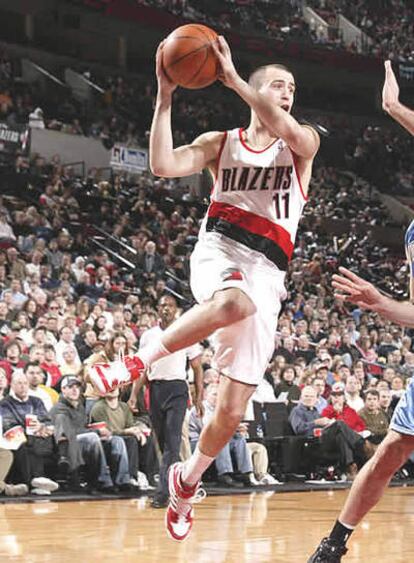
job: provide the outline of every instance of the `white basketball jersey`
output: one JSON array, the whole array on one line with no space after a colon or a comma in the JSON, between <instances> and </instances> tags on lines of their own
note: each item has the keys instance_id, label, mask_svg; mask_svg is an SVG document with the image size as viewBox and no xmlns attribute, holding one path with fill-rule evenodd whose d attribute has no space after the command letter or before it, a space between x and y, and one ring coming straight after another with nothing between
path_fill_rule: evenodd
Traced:
<instances>
[{"instance_id":1,"label":"white basketball jersey","mask_svg":"<svg viewBox=\"0 0 414 563\"><path fill-rule=\"evenodd\" d=\"M266 148L258 151L249 147L242 137L243 129L235 129L225 133L218 157L217 176L211 194L211 202L200 230L200 241L211 232L219 233L251 249L261 253L281 270L285 271L293 253L295 238L302 211L307 199L303 191L292 152L284 141L279 138Z\"/></svg>"}]
</instances>

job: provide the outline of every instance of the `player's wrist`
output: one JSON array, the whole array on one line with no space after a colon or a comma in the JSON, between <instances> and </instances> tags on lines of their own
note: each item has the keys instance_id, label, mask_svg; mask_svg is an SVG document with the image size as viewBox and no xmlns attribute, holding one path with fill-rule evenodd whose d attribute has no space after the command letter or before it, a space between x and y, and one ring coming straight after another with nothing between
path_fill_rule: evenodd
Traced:
<instances>
[{"instance_id":1,"label":"player's wrist","mask_svg":"<svg viewBox=\"0 0 414 563\"><path fill-rule=\"evenodd\" d=\"M389 101L384 104L384 109L389 115L394 117L394 116L398 114L398 113L401 108L401 104L398 99L393 101Z\"/></svg>"},{"instance_id":2,"label":"player's wrist","mask_svg":"<svg viewBox=\"0 0 414 563\"><path fill-rule=\"evenodd\" d=\"M395 303L395 301L381 294L375 307L375 311L380 314L384 316L385 316L393 310Z\"/></svg>"},{"instance_id":3,"label":"player's wrist","mask_svg":"<svg viewBox=\"0 0 414 563\"><path fill-rule=\"evenodd\" d=\"M170 109L172 104L172 97L173 91L168 89L160 88L159 89L157 94L156 103L156 108L161 109Z\"/></svg>"},{"instance_id":4,"label":"player's wrist","mask_svg":"<svg viewBox=\"0 0 414 563\"><path fill-rule=\"evenodd\" d=\"M234 77L233 77L227 82L229 87L232 89L237 93L242 96L245 92L247 87L249 87L247 82L240 77L236 72Z\"/></svg>"}]
</instances>

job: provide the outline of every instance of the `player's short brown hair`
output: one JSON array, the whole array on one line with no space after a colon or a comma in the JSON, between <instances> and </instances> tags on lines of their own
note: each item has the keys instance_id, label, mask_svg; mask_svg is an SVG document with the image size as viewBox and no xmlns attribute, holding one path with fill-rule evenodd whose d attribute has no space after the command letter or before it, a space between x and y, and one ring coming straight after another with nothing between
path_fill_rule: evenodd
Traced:
<instances>
[{"instance_id":1,"label":"player's short brown hair","mask_svg":"<svg viewBox=\"0 0 414 563\"><path fill-rule=\"evenodd\" d=\"M264 65L259 67L252 72L249 77L248 82L250 86L257 90L259 90L263 83L264 77L268 68L272 68L285 71L290 73L293 75L292 71L284 65L280 64L270 64Z\"/></svg>"}]
</instances>

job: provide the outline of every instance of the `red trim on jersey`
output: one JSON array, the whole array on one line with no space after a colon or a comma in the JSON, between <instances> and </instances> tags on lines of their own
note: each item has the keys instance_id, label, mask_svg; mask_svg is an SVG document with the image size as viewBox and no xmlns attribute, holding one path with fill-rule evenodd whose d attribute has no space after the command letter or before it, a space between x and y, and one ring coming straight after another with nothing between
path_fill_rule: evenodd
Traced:
<instances>
[{"instance_id":1,"label":"red trim on jersey","mask_svg":"<svg viewBox=\"0 0 414 563\"><path fill-rule=\"evenodd\" d=\"M298 180L301 193L305 201L308 201L308 195L306 194L305 193L303 189L300 175L298 171L297 164L297 155L290 149L289 149L292 155L292 159L296 175Z\"/></svg>"},{"instance_id":2,"label":"red trim on jersey","mask_svg":"<svg viewBox=\"0 0 414 563\"><path fill-rule=\"evenodd\" d=\"M266 218L232 205L225 203L213 201L208 210L208 217L218 217L230 223L251 233L261 236L270 240L278 245L290 260L293 253L294 246L291 240L289 232L279 225L276 224Z\"/></svg>"},{"instance_id":3,"label":"red trim on jersey","mask_svg":"<svg viewBox=\"0 0 414 563\"><path fill-rule=\"evenodd\" d=\"M222 140L221 141L217 157L217 174L214 180L214 181L210 194L211 196L215 188L218 181L219 176L219 172L220 162L223 150L228 136L228 132L224 131Z\"/></svg>"},{"instance_id":4,"label":"red trim on jersey","mask_svg":"<svg viewBox=\"0 0 414 563\"><path fill-rule=\"evenodd\" d=\"M244 130L244 128L239 128L239 138L242 145L249 151L256 154L262 153L264 152L274 145L274 143L279 139L276 139L269 144L268 146L263 149L259 150L256 150L248 146L246 142L243 138L242 134Z\"/></svg>"}]
</instances>

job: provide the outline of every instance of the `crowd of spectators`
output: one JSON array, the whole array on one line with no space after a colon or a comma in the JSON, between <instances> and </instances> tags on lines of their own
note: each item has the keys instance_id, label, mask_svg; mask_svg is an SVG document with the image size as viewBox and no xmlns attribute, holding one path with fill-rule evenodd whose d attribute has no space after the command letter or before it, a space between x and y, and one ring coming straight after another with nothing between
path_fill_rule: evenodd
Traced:
<instances>
[{"instance_id":1,"label":"crowd of spectators","mask_svg":"<svg viewBox=\"0 0 414 563\"><path fill-rule=\"evenodd\" d=\"M286 2L279 0L263 0L258 2L249 0L226 0L222 2L204 2L188 0L143 0L139 3L168 10L174 14L182 16L190 20L203 22L223 32L230 29L251 35L264 35L282 40L304 41L332 48L346 49L354 53L403 61L412 61L414 48L412 37L413 8L404 0L359 0L355 3L342 0L293 0ZM337 20L338 14L342 14L358 27L367 35L368 39L360 44L352 43L345 43L342 39ZM315 9L328 25L328 33L320 34L318 30L308 25L303 16L303 8L307 5Z\"/></svg>"},{"instance_id":2,"label":"crowd of spectators","mask_svg":"<svg viewBox=\"0 0 414 563\"><path fill-rule=\"evenodd\" d=\"M3 488L0 470L0 489L11 494L30 489L34 494L51 494L63 476L75 491L86 481L89 492L149 487L157 482L158 458L148 414L148 395L141 395L137 412L127 407L128 389L99 399L85 377L89 364L116 359L120 350L127 354L138 350L141 334L157 323L159 298L166 292L176 295L183 310L193 304L188 285L189 260L204 209L200 202L183 199L174 180L156 179L146 172L132 179L116 173L111 182L97 181L92 172L86 180L62 165L58 154L49 161L36 154L29 159L19 155L12 168L26 189L0 198L0 405L4 432L21 425L28 439L16 453L11 479L25 486L18 489ZM406 187L410 179L407 163L412 141L387 130L366 127L358 140L347 144L347 170L339 170L324 163L316 166L288 277L288 296L281 313L274 355L255 397L258 403L284 402L290 414L293 430L318 439L313 430L333 426L331 420L352 424L353 439L342 424L335 427L349 444L340 461L341 471L352 477L385 433L390 414L401 396L414 367L412 333L371 313L343 305L333 297L329 278L340 264L350 267L388 293L403 297L407 290L407 273L404 259L379 246L370 230L361 231L360 227L388 226L389 220L373 186L381 186L387 169L395 172L395 185ZM142 95L124 78L109 78L104 101L109 114L87 129L80 118L81 131L95 136L145 146L149 122L131 125L127 118L133 103L149 121L154 93L149 79L139 86ZM180 144L206 130L233 127L240 119L237 109L223 101L187 98L185 92L177 101L175 116L175 141ZM49 127L58 120L46 103L43 114L35 110L42 105L33 92L19 90L13 63L4 53L0 67L3 118L10 124L27 121L29 113ZM269 482L266 452L246 443L250 425L242 425L217 468L224 484L231 485L230 449L238 455L239 469L247 482ZM207 404L214 405L218 374L211 367L212 348L206 340L203 355ZM348 234L335 237L324 228L322 219L347 220L350 226ZM313 412L305 427L296 424L294 411L301 406ZM189 415L194 443L201 423ZM100 226L100 247L95 245L97 231L93 225Z\"/></svg>"},{"instance_id":3,"label":"crowd of spectators","mask_svg":"<svg viewBox=\"0 0 414 563\"><path fill-rule=\"evenodd\" d=\"M362 52L382 59L387 58L400 61L412 61L414 54L414 45L412 37L412 26L414 11L410 3L404 0L359 0L355 2L347 2L343 0L311 0L307 2L327 21L335 21L337 14L341 13L359 28L368 36L369 40L364 42Z\"/></svg>"},{"instance_id":4,"label":"crowd of spectators","mask_svg":"<svg viewBox=\"0 0 414 563\"><path fill-rule=\"evenodd\" d=\"M0 199L0 214L3 221L0 256L0 330L1 334L0 391L3 397L0 407L5 431L19 423L26 428L26 413L37 415L35 435L22 450L43 446L47 437L48 448L39 447L47 462L32 470L31 457L25 454L26 474L16 467L13 478L42 495L54 490L54 484L43 479L69 470L71 487L79 487L79 470L85 460L94 460L87 465L96 469L84 476L90 489L116 490L148 481L153 484L157 470L156 446L147 443L152 430L144 400L134 420L126 405L129 393L100 400L84 378L86 365L115 359L121 348L126 354L138 350L141 333L157 322L157 301L167 291L185 297L179 303L184 310L192 303L188 290L189 256L195 242L203 209L198 205L174 199L174 183L143 174L132 182L117 176L113 185L96 186L91 207L76 178L64 176L57 157L51 162L38 158L30 167L44 178L31 193L31 205L15 195ZM406 291L406 272L403 257L391 257L386 248L380 248L368 230L363 237L357 233L357 225L386 225L387 215L369 184L353 174L320 165L315 171L288 278L288 298L281 313L274 356L266 374L266 388L258 389L258 401L266 403L282 399L291 411L300 402L304 387L316 388L323 420L338 411L328 404L332 388L339 383L345 385L354 409L370 408L365 391L386 393L393 409L412 372L414 355L410 332L354 307L347 308L333 298L329 278L339 264L351 267L390 293L403 295ZM124 242L134 252L118 249L118 256L128 255L134 267L125 267L107 250L90 246L94 223ZM351 220L351 231L345 236L334 237L322 228L320 217ZM207 384L212 383L211 350L207 340L203 360ZM20 418L12 418L7 406L10 401L19 404ZM251 473L252 467L244 462L244 449L239 463L243 473ZM357 467L347 463L344 472L352 476ZM361 464L364 458L359 453L351 462ZM88 428L88 424L103 422L105 426ZM229 482L227 461L224 483ZM119 410L119 416L112 417L112 410ZM247 426L239 431L249 433Z\"/></svg>"}]
</instances>

